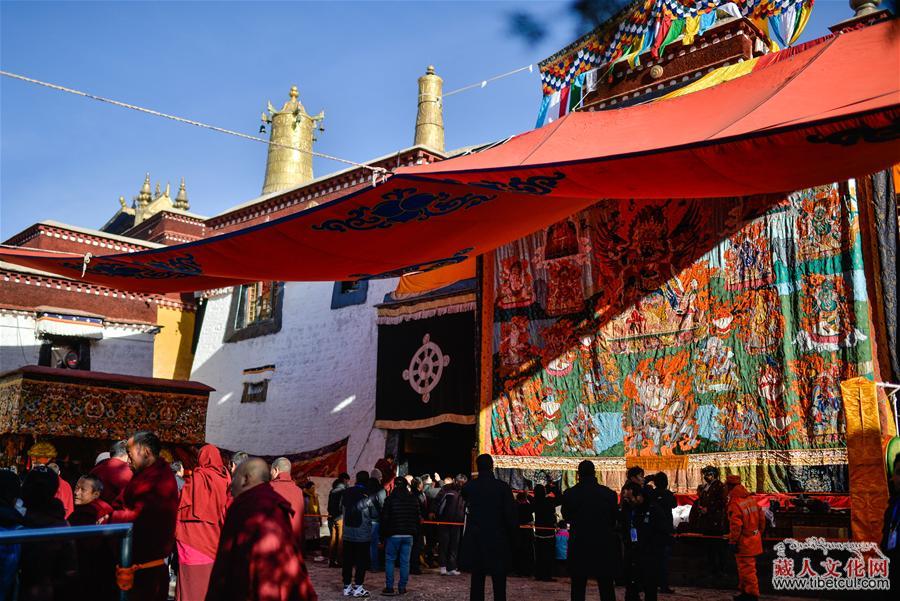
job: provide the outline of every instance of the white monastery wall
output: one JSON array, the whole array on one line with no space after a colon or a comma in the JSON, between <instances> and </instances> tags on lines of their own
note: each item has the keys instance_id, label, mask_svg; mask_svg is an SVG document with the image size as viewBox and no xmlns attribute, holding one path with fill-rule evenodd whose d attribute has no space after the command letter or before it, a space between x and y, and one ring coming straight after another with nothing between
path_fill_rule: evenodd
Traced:
<instances>
[{"instance_id":1,"label":"white monastery wall","mask_svg":"<svg viewBox=\"0 0 900 601\"><path fill-rule=\"evenodd\" d=\"M136 328L121 324L107 324L103 331L103 339L92 340L90 349L91 371L113 373L136 376L153 377L153 334L147 332L142 328ZM25 365L37 365L42 341L36 334L36 321L33 315L19 311L0 311L0 371L12 370Z\"/></svg>"},{"instance_id":2,"label":"white monastery wall","mask_svg":"<svg viewBox=\"0 0 900 601\"><path fill-rule=\"evenodd\" d=\"M104 339L91 343L91 370L95 371L146 377L153 377L154 342L154 334L142 333L130 328L114 325L104 328Z\"/></svg>"},{"instance_id":3,"label":"white monastery wall","mask_svg":"<svg viewBox=\"0 0 900 601\"><path fill-rule=\"evenodd\" d=\"M285 283L281 331L231 343L223 343L232 295L231 291L213 296L208 300L190 378L216 388L210 396L205 433L209 442L233 451L245 450L253 454L272 455L296 453L320 448L349 436L347 458L349 473L359 469L371 469L384 452L385 432L374 428L377 349L376 304L382 302L385 294L396 288L396 279L370 281L366 303L331 310L333 282ZM269 379L266 401L259 403L241 403L243 383L258 381L264 377ZM264 375L244 376L243 370L274 364L275 370Z\"/></svg>"}]
</instances>

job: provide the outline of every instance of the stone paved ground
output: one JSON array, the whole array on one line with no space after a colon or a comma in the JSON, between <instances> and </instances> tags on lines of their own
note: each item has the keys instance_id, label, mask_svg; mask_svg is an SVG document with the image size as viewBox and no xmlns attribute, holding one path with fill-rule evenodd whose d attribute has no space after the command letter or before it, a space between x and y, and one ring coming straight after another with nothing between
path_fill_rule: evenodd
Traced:
<instances>
[{"instance_id":1,"label":"stone paved ground","mask_svg":"<svg viewBox=\"0 0 900 601\"><path fill-rule=\"evenodd\" d=\"M440 576L435 569L420 576L411 576L408 594L398 598L404 601L464 601L468 599L468 576ZM569 601L569 579L561 578L555 582L547 583L511 576L508 581L508 601ZM343 601L340 570L327 568L325 563L310 561L308 565L314 585L321 601ZM737 591L700 588L678 587L674 595L659 595L660 601L687 601L691 600L714 601L731 601ZM380 598L380 592L384 586L384 572L366 576L366 586L375 598ZM764 594L763 601L797 601L798 597L782 597ZM596 588L588 592L587 601L597 601L599 597ZM617 587L617 601L624 600L624 588ZM486 599L493 599L489 591ZM490 583L486 587L490 592Z\"/></svg>"}]
</instances>

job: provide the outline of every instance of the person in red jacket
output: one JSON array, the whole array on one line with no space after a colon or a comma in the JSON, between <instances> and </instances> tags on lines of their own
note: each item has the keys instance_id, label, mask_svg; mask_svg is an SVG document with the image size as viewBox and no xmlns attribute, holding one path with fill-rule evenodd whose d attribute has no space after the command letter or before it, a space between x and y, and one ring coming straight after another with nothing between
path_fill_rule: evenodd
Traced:
<instances>
[{"instance_id":1,"label":"person in red jacket","mask_svg":"<svg viewBox=\"0 0 900 601\"><path fill-rule=\"evenodd\" d=\"M762 509L742 484L739 475L728 475L726 481L728 493L729 543L735 554L739 580L738 585L740 594L735 597L736 601L757 601L759 596L759 586L756 568L756 556L762 554L762 536L765 526L765 517Z\"/></svg>"},{"instance_id":2,"label":"person in red jacket","mask_svg":"<svg viewBox=\"0 0 900 601\"><path fill-rule=\"evenodd\" d=\"M299 548L302 550L303 542L304 508L304 499L303 492L293 481L291 475L291 461L284 457L279 457L272 464L270 486L289 502L293 514L290 519L293 533Z\"/></svg>"},{"instance_id":3,"label":"person in red jacket","mask_svg":"<svg viewBox=\"0 0 900 601\"><path fill-rule=\"evenodd\" d=\"M123 507L112 512L110 522L133 522L133 553L134 569L129 570L133 575L133 586L129 594L129 601L166 601L168 597L169 582L168 569L164 561L172 553L179 498L175 477L167 462L160 456L161 442L153 432L141 431L134 434L127 442L128 457L136 473L123 493Z\"/></svg>"},{"instance_id":4,"label":"person in red jacket","mask_svg":"<svg viewBox=\"0 0 900 601\"><path fill-rule=\"evenodd\" d=\"M55 498L61 501L65 510L65 518L68 520L75 508L73 489L69 483L62 478L59 466L55 463L47 463L47 467L53 471L58 476L59 482L59 486L55 494Z\"/></svg>"},{"instance_id":5,"label":"person in red jacket","mask_svg":"<svg viewBox=\"0 0 900 601\"><path fill-rule=\"evenodd\" d=\"M290 522L291 505L266 482L271 478L269 468L261 458L251 458L241 464L233 474L232 489L233 501L227 512L205 601L317 601L317 597L295 539Z\"/></svg>"},{"instance_id":6,"label":"person in red jacket","mask_svg":"<svg viewBox=\"0 0 900 601\"><path fill-rule=\"evenodd\" d=\"M133 477L133 472L128 462L128 455L125 440L114 442L109 451L110 457L100 462L91 470L90 474L98 477L103 484L101 499L116 509L121 509L123 501L122 497L125 489Z\"/></svg>"},{"instance_id":7,"label":"person in red jacket","mask_svg":"<svg viewBox=\"0 0 900 601\"><path fill-rule=\"evenodd\" d=\"M179 561L176 601L199 601L205 598L229 498L227 492L232 476L225 466L218 448L208 444L200 449L197 466L186 480L182 489L175 534Z\"/></svg>"}]
</instances>

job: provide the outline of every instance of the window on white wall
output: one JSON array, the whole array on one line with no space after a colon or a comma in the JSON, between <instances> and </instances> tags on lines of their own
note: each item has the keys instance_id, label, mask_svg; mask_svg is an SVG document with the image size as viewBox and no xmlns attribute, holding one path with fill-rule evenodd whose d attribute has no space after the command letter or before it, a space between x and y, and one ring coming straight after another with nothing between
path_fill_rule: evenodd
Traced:
<instances>
[{"instance_id":1,"label":"window on white wall","mask_svg":"<svg viewBox=\"0 0 900 601\"><path fill-rule=\"evenodd\" d=\"M43 342L39 351L38 365L57 368L70 369L90 370L90 340L70 337L46 337Z\"/></svg>"},{"instance_id":2,"label":"window on white wall","mask_svg":"<svg viewBox=\"0 0 900 601\"><path fill-rule=\"evenodd\" d=\"M241 399L241 403L255 403L264 402L266 399L269 380L264 380L257 382L245 382L243 386L243 391Z\"/></svg>"},{"instance_id":3,"label":"window on white wall","mask_svg":"<svg viewBox=\"0 0 900 601\"><path fill-rule=\"evenodd\" d=\"M231 304L224 338L224 342L234 342L264 335L276 333L281 330L281 318L284 282L257 282L235 287L233 291Z\"/></svg>"},{"instance_id":4,"label":"window on white wall","mask_svg":"<svg viewBox=\"0 0 900 601\"><path fill-rule=\"evenodd\" d=\"M241 399L241 403L252 403L265 402L267 395L269 382L275 372L275 364L270 364L257 367L248 368L243 370L243 389Z\"/></svg>"},{"instance_id":5,"label":"window on white wall","mask_svg":"<svg viewBox=\"0 0 900 601\"><path fill-rule=\"evenodd\" d=\"M331 309L337 309L349 306L365 304L367 298L368 280L356 280L354 281L343 281L335 282L333 290Z\"/></svg>"}]
</instances>

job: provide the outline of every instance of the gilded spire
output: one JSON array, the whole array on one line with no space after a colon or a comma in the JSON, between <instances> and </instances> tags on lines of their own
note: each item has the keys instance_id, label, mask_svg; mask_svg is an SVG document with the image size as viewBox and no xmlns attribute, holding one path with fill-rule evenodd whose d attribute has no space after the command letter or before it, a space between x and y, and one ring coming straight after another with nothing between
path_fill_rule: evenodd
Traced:
<instances>
[{"instance_id":1,"label":"gilded spire","mask_svg":"<svg viewBox=\"0 0 900 601\"><path fill-rule=\"evenodd\" d=\"M137 206L146 205L152 201L151 190L150 174L147 173L138 195L134 199Z\"/></svg>"},{"instance_id":2,"label":"gilded spire","mask_svg":"<svg viewBox=\"0 0 900 601\"><path fill-rule=\"evenodd\" d=\"M185 179L182 177L178 193L173 205L174 208L184 210L186 211L189 210L189 203L186 191Z\"/></svg>"},{"instance_id":3,"label":"gilded spire","mask_svg":"<svg viewBox=\"0 0 900 601\"><path fill-rule=\"evenodd\" d=\"M268 114L263 112L263 121L270 125L270 141L279 145L269 144L264 186L262 190L264 194L295 187L313 179L312 160L311 150L314 139L313 132L325 116L322 112L315 116L308 115L300 102L297 86L291 86L289 93L289 98L280 110L276 110L272 104L268 102Z\"/></svg>"},{"instance_id":4,"label":"gilded spire","mask_svg":"<svg viewBox=\"0 0 900 601\"><path fill-rule=\"evenodd\" d=\"M442 111L442 90L443 80L435 74L434 66L429 65L426 70L426 74L418 79L418 107L415 131L414 145L422 145L444 153L444 129Z\"/></svg>"}]
</instances>

